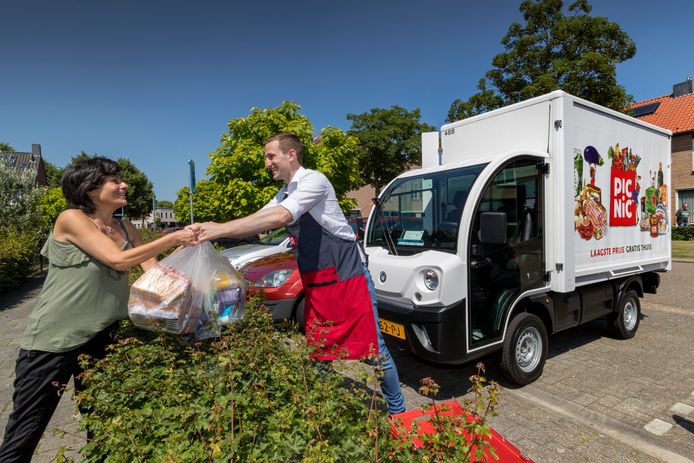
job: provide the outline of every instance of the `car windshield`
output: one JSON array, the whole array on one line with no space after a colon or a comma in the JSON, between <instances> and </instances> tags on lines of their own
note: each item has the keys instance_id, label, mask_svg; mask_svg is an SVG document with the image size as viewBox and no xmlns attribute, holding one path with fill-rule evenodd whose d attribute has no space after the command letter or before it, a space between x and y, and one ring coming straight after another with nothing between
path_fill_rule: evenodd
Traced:
<instances>
[{"instance_id":1,"label":"car windshield","mask_svg":"<svg viewBox=\"0 0 694 463\"><path fill-rule=\"evenodd\" d=\"M287 232L285 228L280 228L272 231L258 241L260 244L269 245L278 245L282 243L287 237Z\"/></svg>"},{"instance_id":2,"label":"car windshield","mask_svg":"<svg viewBox=\"0 0 694 463\"><path fill-rule=\"evenodd\" d=\"M396 180L380 197L382 215L374 210L369 228L367 246L379 246L402 255L409 255L432 249L455 253L460 220L470 189L486 164L435 172Z\"/></svg>"}]
</instances>

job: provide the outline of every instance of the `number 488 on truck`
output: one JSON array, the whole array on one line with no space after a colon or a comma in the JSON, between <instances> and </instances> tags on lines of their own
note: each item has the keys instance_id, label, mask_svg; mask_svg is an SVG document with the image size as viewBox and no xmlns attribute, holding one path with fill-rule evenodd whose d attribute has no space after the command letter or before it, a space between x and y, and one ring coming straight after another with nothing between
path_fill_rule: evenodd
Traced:
<instances>
[{"instance_id":1,"label":"number 488 on truck","mask_svg":"<svg viewBox=\"0 0 694 463\"><path fill-rule=\"evenodd\" d=\"M640 298L646 293L655 293L659 283L659 273L671 269L670 212L670 132L565 93L558 91L444 126L439 133L423 134L423 168L399 175L381 192L369 217L365 246L375 284L383 332L404 340L418 356L438 363L459 364L501 350L501 372L517 383L528 384L541 376L547 355L548 335L600 318L606 318L612 333L621 339L635 336L641 317Z\"/></svg>"}]
</instances>

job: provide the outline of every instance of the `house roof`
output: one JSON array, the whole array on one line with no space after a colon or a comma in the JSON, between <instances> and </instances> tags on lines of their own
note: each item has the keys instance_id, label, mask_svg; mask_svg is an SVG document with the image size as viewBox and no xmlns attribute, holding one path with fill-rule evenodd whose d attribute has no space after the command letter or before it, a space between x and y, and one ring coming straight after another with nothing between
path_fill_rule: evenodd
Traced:
<instances>
[{"instance_id":1,"label":"house roof","mask_svg":"<svg viewBox=\"0 0 694 463\"><path fill-rule=\"evenodd\" d=\"M44 165L41 156L33 153L25 152L0 152L0 162L4 163L7 167L13 168L18 174L28 169L32 177L32 183L37 183L41 185L46 185Z\"/></svg>"},{"instance_id":2,"label":"house roof","mask_svg":"<svg viewBox=\"0 0 694 463\"><path fill-rule=\"evenodd\" d=\"M639 108L647 110L646 106L651 105L657 106L654 112L649 112L641 116L636 115L639 119L669 130L676 134L685 132L694 131L694 94L692 93L673 98L671 94L666 95L635 103L628 109L633 112Z\"/></svg>"}]
</instances>

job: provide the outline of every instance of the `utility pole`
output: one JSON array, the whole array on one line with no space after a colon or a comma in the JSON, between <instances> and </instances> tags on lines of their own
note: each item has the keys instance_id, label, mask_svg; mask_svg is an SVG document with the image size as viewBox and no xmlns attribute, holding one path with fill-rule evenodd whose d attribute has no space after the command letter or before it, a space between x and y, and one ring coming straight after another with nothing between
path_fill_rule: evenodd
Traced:
<instances>
[{"instance_id":1,"label":"utility pole","mask_svg":"<svg viewBox=\"0 0 694 463\"><path fill-rule=\"evenodd\" d=\"M188 160L190 175L190 188L189 192L190 204L190 224L194 223L193 206L193 197L195 186L195 166L193 160Z\"/></svg>"}]
</instances>

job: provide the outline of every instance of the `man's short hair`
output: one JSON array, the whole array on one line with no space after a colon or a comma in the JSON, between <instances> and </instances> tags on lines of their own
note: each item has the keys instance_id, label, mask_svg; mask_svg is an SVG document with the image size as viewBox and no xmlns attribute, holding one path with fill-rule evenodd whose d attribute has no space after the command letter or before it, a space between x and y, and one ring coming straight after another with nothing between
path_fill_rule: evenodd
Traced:
<instances>
[{"instance_id":1,"label":"man's short hair","mask_svg":"<svg viewBox=\"0 0 694 463\"><path fill-rule=\"evenodd\" d=\"M95 157L80 161L74 163L67 169L62 178L62 191L64 196L68 203L68 207L72 209L79 209L86 213L90 213L95 210L95 206L88 194L88 193L97 189L105 183L107 177L120 175L121 167L118 163L110 159L103 157Z\"/></svg>"},{"instance_id":2,"label":"man's short hair","mask_svg":"<svg viewBox=\"0 0 694 463\"><path fill-rule=\"evenodd\" d=\"M266 140L265 145L269 143L274 141L278 141L279 145L279 149L285 154L291 149L295 150L299 164L303 164L303 144L297 135L288 132L284 132L272 136Z\"/></svg>"}]
</instances>

